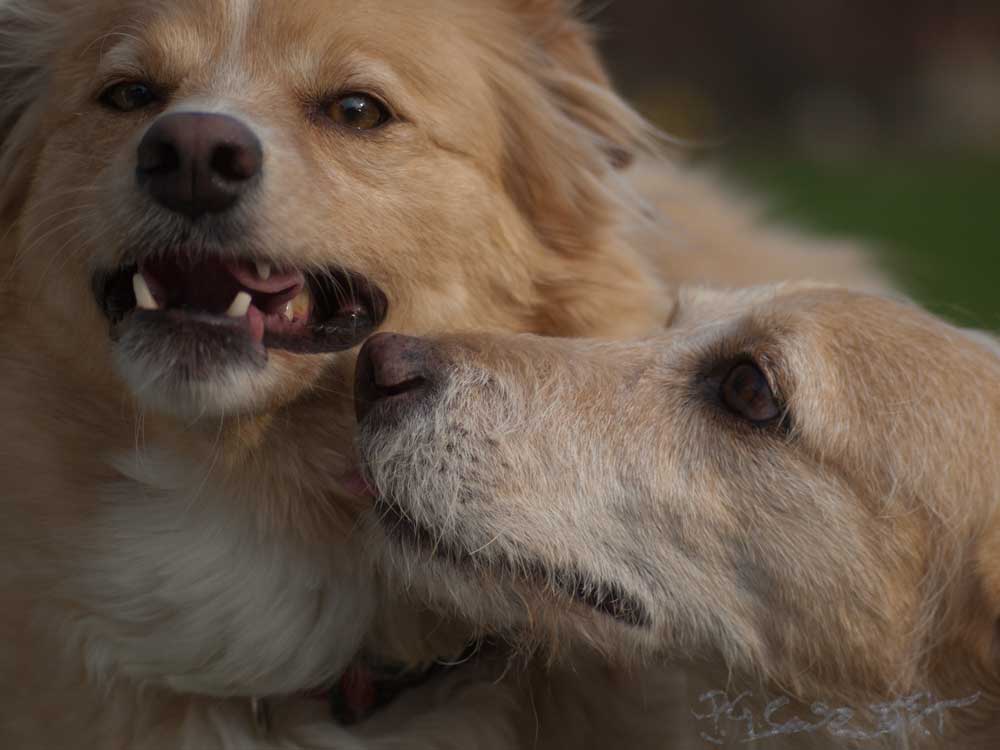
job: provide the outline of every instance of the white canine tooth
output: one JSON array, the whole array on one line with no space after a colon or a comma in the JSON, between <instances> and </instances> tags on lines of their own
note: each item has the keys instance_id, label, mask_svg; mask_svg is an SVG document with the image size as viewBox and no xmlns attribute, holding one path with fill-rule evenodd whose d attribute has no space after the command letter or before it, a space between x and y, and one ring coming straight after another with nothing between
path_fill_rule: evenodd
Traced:
<instances>
[{"instance_id":1,"label":"white canine tooth","mask_svg":"<svg viewBox=\"0 0 1000 750\"><path fill-rule=\"evenodd\" d=\"M272 268L270 263L259 261L256 264L257 275L261 280L266 281L272 276Z\"/></svg>"},{"instance_id":2,"label":"white canine tooth","mask_svg":"<svg viewBox=\"0 0 1000 750\"><path fill-rule=\"evenodd\" d=\"M288 322L294 322L294 313L293 304L290 300L286 305L283 311L284 316Z\"/></svg>"},{"instance_id":3,"label":"white canine tooth","mask_svg":"<svg viewBox=\"0 0 1000 750\"><path fill-rule=\"evenodd\" d=\"M240 318L246 316L252 303L252 298L250 294L244 291L240 291L236 296L227 312L227 316L233 318Z\"/></svg>"},{"instance_id":4,"label":"white canine tooth","mask_svg":"<svg viewBox=\"0 0 1000 750\"><path fill-rule=\"evenodd\" d=\"M137 303L137 307L142 310L155 311L160 309L146 281L141 273L136 273L133 277L133 287Z\"/></svg>"}]
</instances>

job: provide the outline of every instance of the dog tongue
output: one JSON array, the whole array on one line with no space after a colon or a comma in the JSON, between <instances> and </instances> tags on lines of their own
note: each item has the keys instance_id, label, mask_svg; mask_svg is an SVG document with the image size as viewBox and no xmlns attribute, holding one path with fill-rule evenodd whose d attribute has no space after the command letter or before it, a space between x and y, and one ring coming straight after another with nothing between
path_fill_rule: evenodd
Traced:
<instances>
[{"instance_id":1,"label":"dog tongue","mask_svg":"<svg viewBox=\"0 0 1000 750\"><path fill-rule=\"evenodd\" d=\"M375 491L364 477L360 470L354 470L340 477L343 487L353 495L363 498L374 498L377 494Z\"/></svg>"},{"instance_id":2,"label":"dog tongue","mask_svg":"<svg viewBox=\"0 0 1000 750\"><path fill-rule=\"evenodd\" d=\"M375 704L377 699L374 676L371 670L363 665L353 665L341 678L340 689L348 710L352 713L356 721L368 715Z\"/></svg>"},{"instance_id":3,"label":"dog tongue","mask_svg":"<svg viewBox=\"0 0 1000 750\"><path fill-rule=\"evenodd\" d=\"M226 264L226 268L236 281L244 288L252 292L272 295L279 294L289 300L294 298L304 288L305 280L303 274L299 271L289 271L283 272L271 271L267 279L261 278L255 265L245 262L232 262Z\"/></svg>"},{"instance_id":4,"label":"dog tongue","mask_svg":"<svg viewBox=\"0 0 1000 750\"><path fill-rule=\"evenodd\" d=\"M257 344L262 344L265 331L265 321L264 316L258 308L251 306L247 314L247 322L251 339Z\"/></svg>"}]
</instances>

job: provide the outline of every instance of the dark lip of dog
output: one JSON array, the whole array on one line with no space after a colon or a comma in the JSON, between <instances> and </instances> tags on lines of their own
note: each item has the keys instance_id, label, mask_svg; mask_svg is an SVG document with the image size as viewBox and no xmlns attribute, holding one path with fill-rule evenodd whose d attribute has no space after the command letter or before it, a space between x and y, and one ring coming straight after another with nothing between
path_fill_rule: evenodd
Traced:
<instances>
[{"instance_id":1,"label":"dark lip of dog","mask_svg":"<svg viewBox=\"0 0 1000 750\"><path fill-rule=\"evenodd\" d=\"M513 579L528 587L533 593L554 594L631 628L648 629L653 627L652 615L639 597L631 593L619 582L595 579L571 568L554 569L523 554L517 561L507 556L489 556L469 552L446 535L414 519L399 502L380 496L376 489L372 513L388 539L406 552L460 570L463 576L468 575L469 568L482 570L491 579Z\"/></svg>"},{"instance_id":2,"label":"dark lip of dog","mask_svg":"<svg viewBox=\"0 0 1000 750\"><path fill-rule=\"evenodd\" d=\"M117 268L98 271L92 281L95 299L109 322L112 341L131 335L145 341L196 345L201 352L213 351L212 357L202 357L198 369L211 369L207 360L232 362L241 360L261 366L266 363L268 349L301 354L335 353L355 347L380 327L388 314L388 296L372 281L359 273L336 267L311 272L264 259L243 257L236 253L196 252L183 247L155 253L134 253Z\"/></svg>"}]
</instances>

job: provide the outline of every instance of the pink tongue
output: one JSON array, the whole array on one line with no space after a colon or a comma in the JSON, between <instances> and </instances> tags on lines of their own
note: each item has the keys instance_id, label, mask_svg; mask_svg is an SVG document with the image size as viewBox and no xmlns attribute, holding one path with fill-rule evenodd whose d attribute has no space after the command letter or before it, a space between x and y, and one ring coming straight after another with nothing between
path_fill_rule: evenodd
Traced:
<instances>
[{"instance_id":1,"label":"pink tongue","mask_svg":"<svg viewBox=\"0 0 1000 750\"><path fill-rule=\"evenodd\" d=\"M265 321L263 313L255 306L251 306L247 314L247 319L251 340L260 345L263 341L265 329Z\"/></svg>"},{"instance_id":2,"label":"pink tongue","mask_svg":"<svg viewBox=\"0 0 1000 750\"><path fill-rule=\"evenodd\" d=\"M255 265L244 262L231 262L226 264L226 268L241 286L250 291L265 294L276 294L286 292L292 295L287 299L292 299L301 291L305 284L304 275L299 271L278 272L274 270L266 281L258 276Z\"/></svg>"},{"instance_id":3,"label":"pink tongue","mask_svg":"<svg viewBox=\"0 0 1000 750\"><path fill-rule=\"evenodd\" d=\"M369 669L361 665L356 665L349 668L341 680L341 691L349 708L355 715L359 719L365 716L375 704L377 697L375 692L374 677Z\"/></svg>"},{"instance_id":4,"label":"pink tongue","mask_svg":"<svg viewBox=\"0 0 1000 750\"><path fill-rule=\"evenodd\" d=\"M374 498L377 494L374 488L372 488L362 474L360 470L354 469L339 478L343 487L352 494L361 498Z\"/></svg>"}]
</instances>

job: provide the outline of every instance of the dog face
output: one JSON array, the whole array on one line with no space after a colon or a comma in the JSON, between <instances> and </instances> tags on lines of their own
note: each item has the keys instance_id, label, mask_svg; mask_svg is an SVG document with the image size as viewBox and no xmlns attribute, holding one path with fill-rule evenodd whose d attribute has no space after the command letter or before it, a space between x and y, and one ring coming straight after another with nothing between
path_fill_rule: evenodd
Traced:
<instances>
[{"instance_id":1,"label":"dog face","mask_svg":"<svg viewBox=\"0 0 1000 750\"><path fill-rule=\"evenodd\" d=\"M288 402L316 384L324 368L381 326L417 332L469 326L529 331L547 317L540 296L556 250L575 252L602 242L595 225L537 195L585 201L638 134L635 118L597 96L571 126L584 140L555 150L527 170L523 168L573 116L568 103L530 101L544 83L528 71L529 58L563 59L560 75L595 89L603 86L599 67L564 16L525 4L235 0L157 2L42 0L5 4L4 33L9 42L4 128L5 212L18 219L17 278L25 303L54 330L71 331L73 347L86 338L95 352L109 347L116 371L144 407L181 416L258 413ZM553 29L528 35L529 21L544 17ZM550 191L545 173L565 183Z\"/></svg>"},{"instance_id":2,"label":"dog face","mask_svg":"<svg viewBox=\"0 0 1000 750\"><path fill-rule=\"evenodd\" d=\"M994 626L1000 611L990 550L994 548L1000 361L981 342L905 304L826 288L788 286L733 294L694 292L683 295L670 329L658 338L631 344L604 344L523 337L457 337L425 341L377 337L363 350L358 371L361 447L386 534L395 541L391 560L439 599L490 626L534 628L552 643L563 627L615 653L720 650L731 665L775 677L783 686L819 686L825 695L859 685L873 692L913 685L939 645L963 643L970 663L993 666Z\"/></svg>"},{"instance_id":3,"label":"dog face","mask_svg":"<svg viewBox=\"0 0 1000 750\"><path fill-rule=\"evenodd\" d=\"M642 122L610 91L583 27L555 2L436 0L9 0L0 3L0 346L0 408L9 426L0 466L11 478L0 504L7 543L26 555L7 586L31 599L60 581L60 622L70 622L90 671L216 695L292 694L332 679L358 651L372 621L383 615L394 627L382 641L420 641L421 629L378 598L370 564L349 535L361 505L349 479L354 462L350 350L376 328L421 334L448 329L533 331L564 335L632 335L660 317L660 292L645 261L619 240L618 223L631 217L621 168L644 141ZM10 617L34 618L34 609L10 606Z\"/></svg>"}]
</instances>

